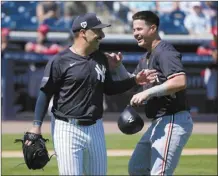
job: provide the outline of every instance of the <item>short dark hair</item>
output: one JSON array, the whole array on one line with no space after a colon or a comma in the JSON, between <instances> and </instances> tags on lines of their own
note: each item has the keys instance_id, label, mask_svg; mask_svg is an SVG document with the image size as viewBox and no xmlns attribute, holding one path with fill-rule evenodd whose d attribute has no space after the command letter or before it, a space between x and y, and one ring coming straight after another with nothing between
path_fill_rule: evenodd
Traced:
<instances>
[{"instance_id":1,"label":"short dark hair","mask_svg":"<svg viewBox=\"0 0 218 176\"><path fill-rule=\"evenodd\" d=\"M133 21L134 20L143 20L150 25L156 24L155 25L157 26L158 29L159 25L159 18L154 12L150 11L140 11L136 13L132 16Z\"/></svg>"}]
</instances>

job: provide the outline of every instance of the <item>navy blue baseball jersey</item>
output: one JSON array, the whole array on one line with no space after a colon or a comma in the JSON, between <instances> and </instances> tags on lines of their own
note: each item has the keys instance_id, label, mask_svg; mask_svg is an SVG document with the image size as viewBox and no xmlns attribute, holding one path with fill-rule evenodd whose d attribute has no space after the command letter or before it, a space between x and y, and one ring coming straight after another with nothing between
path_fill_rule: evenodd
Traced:
<instances>
[{"instance_id":1,"label":"navy blue baseball jersey","mask_svg":"<svg viewBox=\"0 0 218 176\"><path fill-rule=\"evenodd\" d=\"M144 90L154 86L159 85L163 83L174 76L178 75L179 74L185 74L185 70L184 69L181 61L182 55L170 44L164 41L161 41L151 53L147 52L140 61L135 71L134 70L134 74L136 74L143 69L156 69L158 73L158 76L155 82L155 83L143 86ZM188 108L187 102L185 96L185 90L183 90L171 95L158 97L154 97L148 100L145 106L145 113L148 118L157 118L164 115L171 114L184 110L187 110Z\"/></svg>"},{"instance_id":2,"label":"navy blue baseball jersey","mask_svg":"<svg viewBox=\"0 0 218 176\"><path fill-rule=\"evenodd\" d=\"M81 56L74 53L69 49L67 49L62 52L58 54L51 59L46 66L43 79L41 85L41 90L54 95L53 106L52 111L55 117L56 116L67 118L72 118L92 120L96 120L102 117L103 111L103 95L104 93L108 95L116 94L124 92L136 85L135 78L131 78L121 81L113 81L110 74L107 59L105 55L99 51L96 51L86 57Z\"/></svg>"}]
</instances>

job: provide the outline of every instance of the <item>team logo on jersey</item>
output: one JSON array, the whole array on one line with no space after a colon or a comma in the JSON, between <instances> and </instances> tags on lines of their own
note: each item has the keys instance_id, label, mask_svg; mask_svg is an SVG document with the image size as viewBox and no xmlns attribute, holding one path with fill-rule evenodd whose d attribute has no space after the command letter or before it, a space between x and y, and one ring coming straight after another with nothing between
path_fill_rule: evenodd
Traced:
<instances>
[{"instance_id":1,"label":"team logo on jersey","mask_svg":"<svg viewBox=\"0 0 218 176\"><path fill-rule=\"evenodd\" d=\"M73 66L77 63L76 62L72 63L69 64L71 68Z\"/></svg>"},{"instance_id":2,"label":"team logo on jersey","mask_svg":"<svg viewBox=\"0 0 218 176\"><path fill-rule=\"evenodd\" d=\"M80 23L82 28L86 28L87 26L87 22L85 21L81 23Z\"/></svg>"},{"instance_id":3,"label":"team logo on jersey","mask_svg":"<svg viewBox=\"0 0 218 176\"><path fill-rule=\"evenodd\" d=\"M101 68L100 67L98 64L96 64L95 69L97 73L97 79L102 82L104 82L105 78L105 75L106 69L103 64Z\"/></svg>"}]
</instances>

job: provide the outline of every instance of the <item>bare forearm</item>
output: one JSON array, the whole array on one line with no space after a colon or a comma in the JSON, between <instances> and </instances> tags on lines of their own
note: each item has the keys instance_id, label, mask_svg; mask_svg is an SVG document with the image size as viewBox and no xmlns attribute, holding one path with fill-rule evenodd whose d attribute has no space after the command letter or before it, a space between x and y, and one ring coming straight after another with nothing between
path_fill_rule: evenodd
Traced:
<instances>
[{"instance_id":1,"label":"bare forearm","mask_svg":"<svg viewBox=\"0 0 218 176\"><path fill-rule=\"evenodd\" d=\"M167 88L167 92L170 94L175 93L186 88L186 76L184 75L179 75L181 76L176 76L168 80L164 83L162 84L165 84Z\"/></svg>"}]
</instances>

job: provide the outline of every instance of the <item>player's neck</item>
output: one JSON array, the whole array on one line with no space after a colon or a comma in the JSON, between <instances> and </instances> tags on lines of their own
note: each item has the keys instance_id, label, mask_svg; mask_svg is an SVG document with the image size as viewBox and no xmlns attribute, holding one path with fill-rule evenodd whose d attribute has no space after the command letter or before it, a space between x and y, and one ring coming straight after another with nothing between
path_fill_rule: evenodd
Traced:
<instances>
[{"instance_id":1,"label":"player's neck","mask_svg":"<svg viewBox=\"0 0 218 176\"><path fill-rule=\"evenodd\" d=\"M162 38L158 37L157 38L153 40L150 47L146 49L150 52L152 52L157 46L161 41L161 39Z\"/></svg>"},{"instance_id":2,"label":"player's neck","mask_svg":"<svg viewBox=\"0 0 218 176\"><path fill-rule=\"evenodd\" d=\"M84 56L84 57L89 55L94 52L94 51L87 46L86 46L83 44L77 43L75 42L70 48L71 51L78 55L83 56Z\"/></svg>"},{"instance_id":3,"label":"player's neck","mask_svg":"<svg viewBox=\"0 0 218 176\"><path fill-rule=\"evenodd\" d=\"M159 39L157 39L153 41L152 44L152 50L154 50L158 44L159 44L161 40Z\"/></svg>"}]
</instances>

